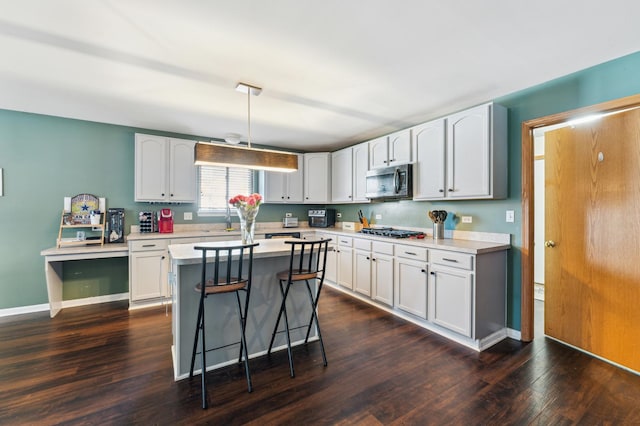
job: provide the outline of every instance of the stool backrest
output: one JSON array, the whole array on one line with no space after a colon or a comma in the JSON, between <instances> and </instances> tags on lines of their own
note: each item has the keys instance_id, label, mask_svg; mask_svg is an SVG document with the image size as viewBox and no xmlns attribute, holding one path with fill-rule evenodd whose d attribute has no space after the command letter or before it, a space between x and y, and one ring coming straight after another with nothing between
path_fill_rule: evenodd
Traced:
<instances>
[{"instance_id":1,"label":"stool backrest","mask_svg":"<svg viewBox=\"0 0 640 426\"><path fill-rule=\"evenodd\" d=\"M260 243L244 244L230 244L221 243L211 246L194 246L194 249L202 252L201 285L203 294L207 285L228 285L246 280L250 288L252 274L253 254L254 248ZM207 263L210 258L207 253L213 253L213 277L210 284L207 281ZM245 254L247 254L247 269L243 271ZM224 271L220 271L220 264L226 261L226 267Z\"/></svg>"},{"instance_id":2,"label":"stool backrest","mask_svg":"<svg viewBox=\"0 0 640 426\"><path fill-rule=\"evenodd\" d=\"M291 275L304 272L307 273L315 273L322 282L325 274L328 245L331 239L324 239L297 241L285 241L285 244L291 245L289 273L289 279L291 279ZM296 256L299 256L298 261L294 263Z\"/></svg>"}]
</instances>

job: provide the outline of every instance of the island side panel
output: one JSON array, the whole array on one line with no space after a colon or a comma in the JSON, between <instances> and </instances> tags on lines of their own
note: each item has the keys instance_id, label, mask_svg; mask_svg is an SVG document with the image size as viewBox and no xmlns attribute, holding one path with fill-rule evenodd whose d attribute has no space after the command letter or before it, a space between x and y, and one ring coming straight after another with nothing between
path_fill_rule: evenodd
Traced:
<instances>
[{"instance_id":1,"label":"island side panel","mask_svg":"<svg viewBox=\"0 0 640 426\"><path fill-rule=\"evenodd\" d=\"M289 269L289 256L265 258L254 258L253 271L253 281L247 323L246 335L249 354L261 354L267 350L280 306L282 298L278 282L275 276L277 271ZM193 288L200 281L201 269L200 264L177 265L173 263L172 270L176 272L175 318L174 339L178 370L175 375L177 379L188 377L195 334L199 295ZM240 327L235 295L231 293L209 297L205 302L205 314L206 343L208 348L216 347L238 342L240 338ZM287 303L292 343L304 340L307 325L312 313L308 293L304 283L293 284ZM207 367L219 366L229 361L238 359L239 345L207 352ZM286 342L284 333L278 333L273 347L282 349ZM194 370L200 371L200 356L197 356ZM284 323L282 318L279 330L284 330ZM311 336L316 337L316 330L313 326ZM315 282L312 282L312 290L315 290ZM240 299L244 304L244 293Z\"/></svg>"}]
</instances>

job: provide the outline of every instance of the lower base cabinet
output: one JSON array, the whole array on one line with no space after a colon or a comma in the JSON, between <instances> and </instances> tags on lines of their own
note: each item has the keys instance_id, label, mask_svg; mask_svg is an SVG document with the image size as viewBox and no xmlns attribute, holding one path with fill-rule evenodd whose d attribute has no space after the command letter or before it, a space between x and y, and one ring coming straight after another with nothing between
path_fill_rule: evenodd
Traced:
<instances>
[{"instance_id":1,"label":"lower base cabinet","mask_svg":"<svg viewBox=\"0 0 640 426\"><path fill-rule=\"evenodd\" d=\"M167 249L167 242L163 240L158 240L152 241L146 240L144 241L134 241L130 242L129 268L130 273L129 292L131 305L135 305L138 302L165 297L167 294L168 254Z\"/></svg>"},{"instance_id":2,"label":"lower base cabinet","mask_svg":"<svg viewBox=\"0 0 640 426\"><path fill-rule=\"evenodd\" d=\"M429 293L428 297L429 303L429 321L470 338L474 337L472 332L473 328L472 320L474 292L474 276L469 272L433 265L429 275Z\"/></svg>"},{"instance_id":3,"label":"lower base cabinet","mask_svg":"<svg viewBox=\"0 0 640 426\"><path fill-rule=\"evenodd\" d=\"M412 260L398 257L396 260L395 287L396 291L395 298L395 304L396 308L426 320L427 318L427 287L428 283L427 272L427 265L425 262Z\"/></svg>"},{"instance_id":4,"label":"lower base cabinet","mask_svg":"<svg viewBox=\"0 0 640 426\"><path fill-rule=\"evenodd\" d=\"M371 289L372 293L371 298L377 302L383 303L388 306L393 306L393 255L382 254L374 252L372 253L371 262ZM374 250L376 249L376 243L374 243ZM391 249L392 251L393 247L390 243ZM380 244L387 244L385 243L377 243Z\"/></svg>"}]
</instances>

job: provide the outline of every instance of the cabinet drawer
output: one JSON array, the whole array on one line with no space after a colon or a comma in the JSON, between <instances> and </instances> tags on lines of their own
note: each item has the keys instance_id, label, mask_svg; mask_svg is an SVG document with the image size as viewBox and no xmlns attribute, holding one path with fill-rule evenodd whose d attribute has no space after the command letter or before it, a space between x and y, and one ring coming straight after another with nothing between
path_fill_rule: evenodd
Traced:
<instances>
[{"instance_id":1,"label":"cabinet drawer","mask_svg":"<svg viewBox=\"0 0 640 426\"><path fill-rule=\"evenodd\" d=\"M371 242L370 240L358 239L354 239L354 247L359 250L371 251Z\"/></svg>"},{"instance_id":2,"label":"cabinet drawer","mask_svg":"<svg viewBox=\"0 0 640 426\"><path fill-rule=\"evenodd\" d=\"M468 254L445 251L431 250L431 263L434 264L444 265L457 268L468 270L473 270L473 255Z\"/></svg>"},{"instance_id":3,"label":"cabinet drawer","mask_svg":"<svg viewBox=\"0 0 640 426\"><path fill-rule=\"evenodd\" d=\"M419 247L412 246L396 245L396 256L417 260L423 261L427 261L427 249Z\"/></svg>"},{"instance_id":4,"label":"cabinet drawer","mask_svg":"<svg viewBox=\"0 0 640 426\"><path fill-rule=\"evenodd\" d=\"M376 253L391 255L395 254L394 253L394 246L392 243L388 243L376 241L375 240L372 244L372 251Z\"/></svg>"},{"instance_id":5,"label":"cabinet drawer","mask_svg":"<svg viewBox=\"0 0 640 426\"><path fill-rule=\"evenodd\" d=\"M336 239L338 240L338 244L342 247L352 247L353 245L353 238L349 237L346 237L340 236Z\"/></svg>"},{"instance_id":6,"label":"cabinet drawer","mask_svg":"<svg viewBox=\"0 0 640 426\"><path fill-rule=\"evenodd\" d=\"M168 246L168 241L165 239L150 239L148 240L137 240L129 242L129 249L131 252L144 251L162 250L166 250Z\"/></svg>"}]
</instances>

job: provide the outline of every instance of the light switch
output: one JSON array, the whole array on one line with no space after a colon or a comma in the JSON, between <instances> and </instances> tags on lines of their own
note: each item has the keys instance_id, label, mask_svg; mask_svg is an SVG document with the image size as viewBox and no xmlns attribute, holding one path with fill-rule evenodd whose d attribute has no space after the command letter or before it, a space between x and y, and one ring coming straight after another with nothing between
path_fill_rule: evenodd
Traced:
<instances>
[{"instance_id":1,"label":"light switch","mask_svg":"<svg viewBox=\"0 0 640 426\"><path fill-rule=\"evenodd\" d=\"M514 210L507 210L506 213L506 222L511 223L515 222L514 221Z\"/></svg>"},{"instance_id":2,"label":"light switch","mask_svg":"<svg viewBox=\"0 0 640 426\"><path fill-rule=\"evenodd\" d=\"M193 216L192 218L192 212L184 212L184 218L185 222L187 220L192 220Z\"/></svg>"},{"instance_id":3,"label":"light switch","mask_svg":"<svg viewBox=\"0 0 640 426\"><path fill-rule=\"evenodd\" d=\"M461 222L464 223L472 223L472 216L462 216L461 218Z\"/></svg>"}]
</instances>

